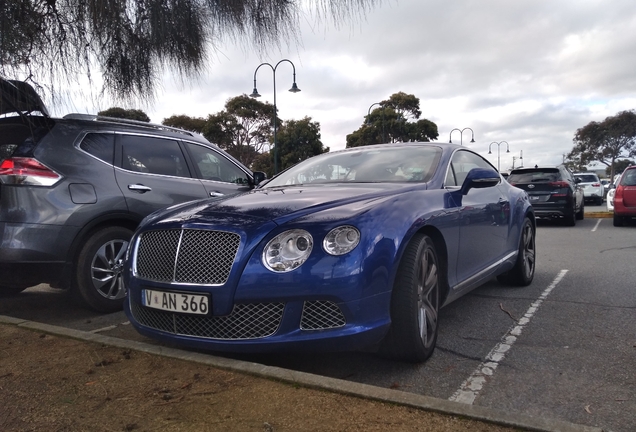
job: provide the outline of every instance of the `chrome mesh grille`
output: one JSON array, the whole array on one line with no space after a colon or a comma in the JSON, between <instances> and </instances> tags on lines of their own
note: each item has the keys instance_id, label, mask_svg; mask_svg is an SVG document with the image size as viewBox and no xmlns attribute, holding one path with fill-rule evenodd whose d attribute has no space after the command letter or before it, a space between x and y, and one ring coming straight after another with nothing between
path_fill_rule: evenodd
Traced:
<instances>
[{"instance_id":1,"label":"chrome mesh grille","mask_svg":"<svg viewBox=\"0 0 636 432\"><path fill-rule=\"evenodd\" d=\"M200 316L179 314L140 306L137 302L131 300L131 311L137 321L144 326L174 334L212 339L231 340L264 338L275 334L281 322L285 305L281 303L269 303L235 304L231 314L226 316Z\"/></svg>"},{"instance_id":2,"label":"chrome mesh grille","mask_svg":"<svg viewBox=\"0 0 636 432\"><path fill-rule=\"evenodd\" d=\"M227 281L240 244L240 235L231 232L186 229L188 230L158 230L145 232L141 235L136 256L136 263L137 277L143 279L164 282L190 283L220 285Z\"/></svg>"},{"instance_id":3,"label":"chrome mesh grille","mask_svg":"<svg viewBox=\"0 0 636 432\"><path fill-rule=\"evenodd\" d=\"M300 326L301 330L315 330L330 329L342 327L346 324L346 320L341 310L334 302L328 301L309 301L304 302L302 316Z\"/></svg>"}]
</instances>

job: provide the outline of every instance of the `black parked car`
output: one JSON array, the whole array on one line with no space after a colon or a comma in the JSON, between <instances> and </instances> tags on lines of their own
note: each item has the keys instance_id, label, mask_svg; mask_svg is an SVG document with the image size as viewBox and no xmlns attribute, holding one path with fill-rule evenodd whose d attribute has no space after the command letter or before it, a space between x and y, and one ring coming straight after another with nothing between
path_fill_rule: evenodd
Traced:
<instances>
[{"instance_id":1,"label":"black parked car","mask_svg":"<svg viewBox=\"0 0 636 432\"><path fill-rule=\"evenodd\" d=\"M536 218L557 219L562 220L566 225L574 226L577 220L584 220L584 196L583 191L579 184L581 179L576 179L568 168L562 165L547 167L536 166L532 168L520 168L512 170L507 180L511 184L526 191L535 210Z\"/></svg>"},{"instance_id":2,"label":"black parked car","mask_svg":"<svg viewBox=\"0 0 636 432\"><path fill-rule=\"evenodd\" d=\"M121 309L126 294L120 275L128 241L141 220L153 211L187 201L248 191L265 178L264 173L253 173L239 162L201 136L187 131L149 123L71 113L63 118L51 118L39 97L31 86L23 82L0 79L0 279L0 295L14 294L42 282L56 288L67 288L86 305L98 311L106 312Z\"/></svg>"}]
</instances>

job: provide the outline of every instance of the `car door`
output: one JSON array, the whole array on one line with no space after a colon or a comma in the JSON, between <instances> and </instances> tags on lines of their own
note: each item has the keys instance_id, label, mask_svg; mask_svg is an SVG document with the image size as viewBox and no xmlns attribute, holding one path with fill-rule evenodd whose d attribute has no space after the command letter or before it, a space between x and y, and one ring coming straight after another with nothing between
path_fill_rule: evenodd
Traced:
<instances>
[{"instance_id":1,"label":"car door","mask_svg":"<svg viewBox=\"0 0 636 432\"><path fill-rule=\"evenodd\" d=\"M154 211L179 203L207 197L206 190L198 179L192 177L181 148L177 140L162 137L131 134L116 134L116 158L118 162L115 172L117 183L125 198L129 211L143 217Z\"/></svg>"},{"instance_id":2,"label":"car door","mask_svg":"<svg viewBox=\"0 0 636 432\"><path fill-rule=\"evenodd\" d=\"M184 144L192 162L193 171L193 175L199 178L209 197L218 197L235 194L241 192L249 191L252 187L252 180L249 174L237 163L226 156L219 150L215 148L193 143L187 142Z\"/></svg>"},{"instance_id":3,"label":"car door","mask_svg":"<svg viewBox=\"0 0 636 432\"><path fill-rule=\"evenodd\" d=\"M465 195L456 197L461 200L459 220L459 246L456 267L457 282L461 282L489 268L501 258L505 255L507 241L510 211L507 196L503 187L499 185L494 187L480 188L473 188ZM458 150L453 156L451 161L450 170L457 186L461 187L469 171L474 168L488 168L496 171L492 165L480 156L470 151Z\"/></svg>"}]
</instances>

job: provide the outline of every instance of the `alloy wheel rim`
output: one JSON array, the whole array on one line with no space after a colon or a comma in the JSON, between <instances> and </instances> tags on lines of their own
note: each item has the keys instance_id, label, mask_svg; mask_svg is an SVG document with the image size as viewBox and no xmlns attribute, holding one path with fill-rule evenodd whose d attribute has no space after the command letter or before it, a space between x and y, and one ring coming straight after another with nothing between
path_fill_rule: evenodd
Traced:
<instances>
[{"instance_id":1,"label":"alloy wheel rim","mask_svg":"<svg viewBox=\"0 0 636 432\"><path fill-rule=\"evenodd\" d=\"M431 249L427 248L422 255L419 268L417 292L418 299L418 319L419 335L425 348L429 348L434 342L434 337L437 326L439 293L438 286L438 267L433 253Z\"/></svg>"},{"instance_id":2,"label":"alloy wheel rim","mask_svg":"<svg viewBox=\"0 0 636 432\"><path fill-rule=\"evenodd\" d=\"M109 241L100 247L93 258L91 265L91 277L93 285L97 292L106 299L113 300L118 300L124 298L126 293L122 278L122 274L124 262L124 258L128 245L128 241L119 239Z\"/></svg>"},{"instance_id":3,"label":"alloy wheel rim","mask_svg":"<svg viewBox=\"0 0 636 432\"><path fill-rule=\"evenodd\" d=\"M535 257L535 251L534 236L531 225L526 225L524 228L523 240L524 244L523 249L523 257L524 273L528 278L532 275L534 271Z\"/></svg>"}]
</instances>

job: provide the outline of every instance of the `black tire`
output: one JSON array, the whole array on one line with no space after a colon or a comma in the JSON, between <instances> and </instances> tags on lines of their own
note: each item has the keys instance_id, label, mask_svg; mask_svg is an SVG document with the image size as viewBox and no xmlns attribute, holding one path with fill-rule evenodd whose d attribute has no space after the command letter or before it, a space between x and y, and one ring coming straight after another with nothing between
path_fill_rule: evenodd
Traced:
<instances>
[{"instance_id":1,"label":"black tire","mask_svg":"<svg viewBox=\"0 0 636 432\"><path fill-rule=\"evenodd\" d=\"M497 278L500 283L518 286L528 286L532 281L534 276L536 264L536 231L531 221L526 217L522 226L521 235L517 259L513 268L507 272L500 275Z\"/></svg>"},{"instance_id":2,"label":"black tire","mask_svg":"<svg viewBox=\"0 0 636 432\"><path fill-rule=\"evenodd\" d=\"M75 297L79 299L83 304L96 311L107 313L117 311L122 309L126 293L121 276L126 250L132 234L131 230L121 227L108 227L95 232L90 236L83 246L78 256L75 278L74 291Z\"/></svg>"},{"instance_id":3,"label":"black tire","mask_svg":"<svg viewBox=\"0 0 636 432\"><path fill-rule=\"evenodd\" d=\"M576 220L584 220L585 203L584 200L581 204L580 210L576 213Z\"/></svg>"},{"instance_id":4,"label":"black tire","mask_svg":"<svg viewBox=\"0 0 636 432\"><path fill-rule=\"evenodd\" d=\"M16 295L28 288L28 286L19 286L9 285L11 286L4 285L0 285L0 297L7 297L11 296Z\"/></svg>"},{"instance_id":5,"label":"black tire","mask_svg":"<svg viewBox=\"0 0 636 432\"><path fill-rule=\"evenodd\" d=\"M624 218L621 216L619 216L614 213L613 218L613 225L616 227L622 227L624 223Z\"/></svg>"},{"instance_id":6,"label":"black tire","mask_svg":"<svg viewBox=\"0 0 636 432\"><path fill-rule=\"evenodd\" d=\"M411 362L423 362L431 356L435 348L438 331L438 313L440 305L440 293L441 271L435 246L431 238L423 234L417 234L408 245L399 266L395 283L393 288L391 304L391 327L380 348L380 353L391 358Z\"/></svg>"},{"instance_id":7,"label":"black tire","mask_svg":"<svg viewBox=\"0 0 636 432\"><path fill-rule=\"evenodd\" d=\"M576 203L574 203L571 212L565 215L563 221L564 225L569 226L575 226L576 224Z\"/></svg>"},{"instance_id":8,"label":"black tire","mask_svg":"<svg viewBox=\"0 0 636 432\"><path fill-rule=\"evenodd\" d=\"M598 197L596 203L597 201L597 205L599 205L599 206L603 204L603 199L602 197Z\"/></svg>"}]
</instances>

